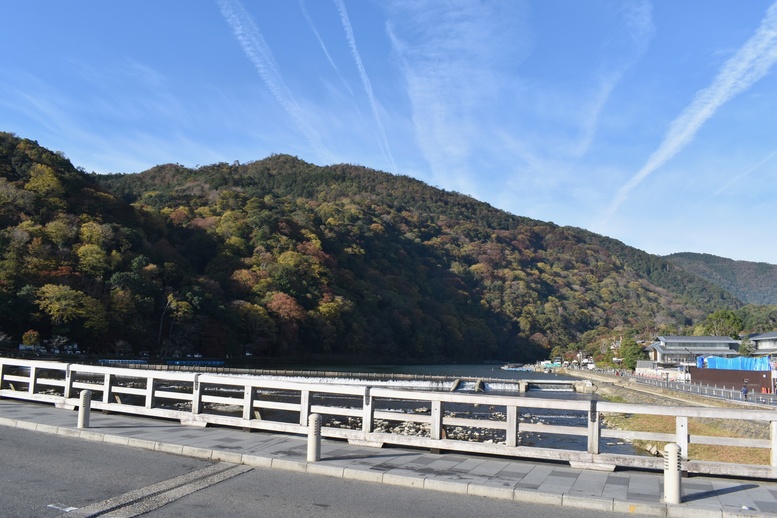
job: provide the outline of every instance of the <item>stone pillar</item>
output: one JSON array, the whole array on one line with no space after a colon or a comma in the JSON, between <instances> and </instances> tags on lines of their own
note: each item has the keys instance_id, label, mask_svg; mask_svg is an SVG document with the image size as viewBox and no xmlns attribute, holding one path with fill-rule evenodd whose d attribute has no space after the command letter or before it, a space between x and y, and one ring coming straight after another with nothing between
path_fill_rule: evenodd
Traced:
<instances>
[{"instance_id":1,"label":"stone pillar","mask_svg":"<svg viewBox=\"0 0 777 518\"><path fill-rule=\"evenodd\" d=\"M82 390L80 393L80 402L78 416L78 428L89 428L89 424L91 405L92 392L88 390Z\"/></svg>"},{"instance_id":2,"label":"stone pillar","mask_svg":"<svg viewBox=\"0 0 777 518\"><path fill-rule=\"evenodd\" d=\"M673 443L668 443L664 449L664 503L673 504L677 504L681 503L681 465L680 446Z\"/></svg>"},{"instance_id":3,"label":"stone pillar","mask_svg":"<svg viewBox=\"0 0 777 518\"><path fill-rule=\"evenodd\" d=\"M308 421L308 431L307 454L307 462L316 462L320 460L321 456L321 425L322 419L319 414L310 414Z\"/></svg>"}]
</instances>

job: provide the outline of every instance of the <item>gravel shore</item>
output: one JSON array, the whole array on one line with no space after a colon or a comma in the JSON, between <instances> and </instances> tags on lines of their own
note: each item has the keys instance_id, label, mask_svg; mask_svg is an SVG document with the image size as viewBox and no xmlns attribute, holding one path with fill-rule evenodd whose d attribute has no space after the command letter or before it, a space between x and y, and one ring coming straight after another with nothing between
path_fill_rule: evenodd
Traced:
<instances>
[{"instance_id":1,"label":"gravel shore","mask_svg":"<svg viewBox=\"0 0 777 518\"><path fill-rule=\"evenodd\" d=\"M641 384L628 378L621 378L582 371L568 371L568 375L591 380L597 387L596 393L605 399L615 399L629 403L669 406L696 406L730 408L753 408L753 406L742 404L729 400L704 396L650 386ZM765 439L769 437L769 427L767 423L748 421L729 422L725 424L726 430L754 438Z\"/></svg>"}]
</instances>

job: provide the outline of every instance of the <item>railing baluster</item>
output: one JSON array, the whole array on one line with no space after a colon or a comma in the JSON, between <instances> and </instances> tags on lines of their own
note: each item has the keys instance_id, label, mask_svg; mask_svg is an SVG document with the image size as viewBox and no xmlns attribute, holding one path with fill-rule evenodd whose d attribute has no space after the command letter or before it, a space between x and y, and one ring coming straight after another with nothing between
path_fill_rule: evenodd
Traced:
<instances>
[{"instance_id":1,"label":"railing baluster","mask_svg":"<svg viewBox=\"0 0 777 518\"><path fill-rule=\"evenodd\" d=\"M192 414L197 415L201 413L203 408L202 403L202 387L199 381L200 374L194 374L193 378L192 389L192 401L191 410Z\"/></svg>"},{"instance_id":2,"label":"railing baluster","mask_svg":"<svg viewBox=\"0 0 777 518\"><path fill-rule=\"evenodd\" d=\"M71 365L67 364L65 367L65 375L63 391L63 398L67 399L71 398L72 393L73 377L74 377L71 370Z\"/></svg>"},{"instance_id":3,"label":"railing baluster","mask_svg":"<svg viewBox=\"0 0 777 518\"><path fill-rule=\"evenodd\" d=\"M111 388L112 376L109 371L104 374L103 389L103 403L106 404L110 403Z\"/></svg>"},{"instance_id":4,"label":"railing baluster","mask_svg":"<svg viewBox=\"0 0 777 518\"><path fill-rule=\"evenodd\" d=\"M439 399L431 402L431 421L430 428L431 438L434 440L440 440L442 437L442 419L443 415L442 408L442 403Z\"/></svg>"},{"instance_id":5,"label":"railing baluster","mask_svg":"<svg viewBox=\"0 0 777 518\"><path fill-rule=\"evenodd\" d=\"M300 403L299 426L307 426L309 418L311 406L310 399L310 390L300 390Z\"/></svg>"},{"instance_id":6,"label":"railing baluster","mask_svg":"<svg viewBox=\"0 0 777 518\"><path fill-rule=\"evenodd\" d=\"M688 460L688 445L689 441L688 426L688 416L676 416L676 443L680 446L682 458Z\"/></svg>"},{"instance_id":7,"label":"railing baluster","mask_svg":"<svg viewBox=\"0 0 777 518\"><path fill-rule=\"evenodd\" d=\"M506 409L507 428L506 431L506 445L510 447L517 447L519 430L518 407L509 405Z\"/></svg>"},{"instance_id":8,"label":"railing baluster","mask_svg":"<svg viewBox=\"0 0 777 518\"><path fill-rule=\"evenodd\" d=\"M152 409L154 405L155 378L150 376L146 378L146 384L145 409Z\"/></svg>"},{"instance_id":9,"label":"railing baluster","mask_svg":"<svg viewBox=\"0 0 777 518\"><path fill-rule=\"evenodd\" d=\"M365 387L364 391L363 402L362 425L362 431L366 434L372 433L374 429L374 412L373 399L370 393L370 387Z\"/></svg>"},{"instance_id":10,"label":"railing baluster","mask_svg":"<svg viewBox=\"0 0 777 518\"><path fill-rule=\"evenodd\" d=\"M770 465L777 468L777 421L770 421L770 439L771 443L770 454Z\"/></svg>"},{"instance_id":11,"label":"railing baluster","mask_svg":"<svg viewBox=\"0 0 777 518\"><path fill-rule=\"evenodd\" d=\"M35 392L37 373L37 369L35 366L31 366L29 372L28 391L30 395L34 394Z\"/></svg>"},{"instance_id":12,"label":"railing baluster","mask_svg":"<svg viewBox=\"0 0 777 518\"><path fill-rule=\"evenodd\" d=\"M254 396L255 392L254 387L249 384L244 386L243 409L243 419L247 421L251 420L253 416Z\"/></svg>"},{"instance_id":13,"label":"railing baluster","mask_svg":"<svg viewBox=\"0 0 777 518\"><path fill-rule=\"evenodd\" d=\"M590 409L588 413L588 438L587 449L588 453L599 455L599 446L601 431L599 412L597 410L597 401L593 399L590 403Z\"/></svg>"}]
</instances>

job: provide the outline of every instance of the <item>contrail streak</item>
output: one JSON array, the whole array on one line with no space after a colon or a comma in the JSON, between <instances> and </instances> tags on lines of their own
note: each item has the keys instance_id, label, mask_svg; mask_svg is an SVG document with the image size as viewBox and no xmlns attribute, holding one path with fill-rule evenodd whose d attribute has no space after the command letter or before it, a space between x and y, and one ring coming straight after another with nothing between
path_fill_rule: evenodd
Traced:
<instances>
[{"instance_id":1,"label":"contrail streak","mask_svg":"<svg viewBox=\"0 0 777 518\"><path fill-rule=\"evenodd\" d=\"M739 181L740 179L749 174L755 170L759 168L764 164L771 160L777 154L777 150L774 150L768 155L753 166L742 172L737 175L714 193L713 193L712 197L718 196L724 192L732 185Z\"/></svg>"},{"instance_id":2,"label":"contrail streak","mask_svg":"<svg viewBox=\"0 0 777 518\"><path fill-rule=\"evenodd\" d=\"M305 19L311 29L316 37L322 50L330 64L342 82L346 89L352 97L354 95L352 90L341 74L329 52L315 25L308 12L304 3L304 0L299 0L300 8Z\"/></svg>"},{"instance_id":3,"label":"contrail streak","mask_svg":"<svg viewBox=\"0 0 777 518\"><path fill-rule=\"evenodd\" d=\"M263 81L277 101L292 119L297 127L303 134L314 151L321 157L329 158L330 154L322 144L320 136L305 119L303 111L291 93L278 68L271 51L251 18L237 0L219 0L219 6L223 16L230 26L243 51L259 73Z\"/></svg>"},{"instance_id":4,"label":"contrail streak","mask_svg":"<svg viewBox=\"0 0 777 518\"><path fill-rule=\"evenodd\" d=\"M699 129L716 111L722 105L737 95L745 91L766 75L777 60L777 2L770 7L755 33L722 67L710 86L698 92L693 100L671 124L660 146L654 151L645 164L616 194L606 215L605 221L609 220L626 200L631 191L653 172L673 157L692 140Z\"/></svg>"},{"instance_id":5,"label":"contrail streak","mask_svg":"<svg viewBox=\"0 0 777 518\"><path fill-rule=\"evenodd\" d=\"M337 7L350 49L360 74L364 89L368 97L372 110L381 138L380 147L392 167L392 171L396 171L396 166L388 142L384 127L381 121L370 81L362 62L356 43L352 28L343 0L334 0Z\"/></svg>"}]
</instances>

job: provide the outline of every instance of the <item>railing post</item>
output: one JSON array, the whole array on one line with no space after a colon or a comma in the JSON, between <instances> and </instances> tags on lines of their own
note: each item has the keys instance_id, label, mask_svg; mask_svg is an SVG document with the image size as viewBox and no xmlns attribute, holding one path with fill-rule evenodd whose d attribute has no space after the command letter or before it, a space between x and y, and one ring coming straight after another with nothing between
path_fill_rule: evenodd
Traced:
<instances>
[{"instance_id":1,"label":"railing post","mask_svg":"<svg viewBox=\"0 0 777 518\"><path fill-rule=\"evenodd\" d=\"M681 469L680 446L669 442L664 449L664 503L675 504L681 503L681 477L680 475Z\"/></svg>"},{"instance_id":2,"label":"railing post","mask_svg":"<svg viewBox=\"0 0 777 518\"><path fill-rule=\"evenodd\" d=\"M507 406L506 411L506 445L509 447L513 447L517 446L519 429L518 412L518 406Z\"/></svg>"},{"instance_id":3,"label":"railing post","mask_svg":"<svg viewBox=\"0 0 777 518\"><path fill-rule=\"evenodd\" d=\"M777 421L770 421L770 439L771 443L770 454L771 452L770 458L771 466L777 466Z\"/></svg>"},{"instance_id":4,"label":"railing post","mask_svg":"<svg viewBox=\"0 0 777 518\"><path fill-rule=\"evenodd\" d=\"M155 381L155 377L147 377L146 393L145 398L145 408L149 409L153 408L154 402Z\"/></svg>"},{"instance_id":5,"label":"railing post","mask_svg":"<svg viewBox=\"0 0 777 518\"><path fill-rule=\"evenodd\" d=\"M65 369L65 377L64 381L63 396L65 400L71 398L72 391L73 377L71 370L71 364L66 364Z\"/></svg>"},{"instance_id":6,"label":"railing post","mask_svg":"<svg viewBox=\"0 0 777 518\"><path fill-rule=\"evenodd\" d=\"M253 417L254 395L255 392L253 386L248 384L244 386L243 411L243 420L250 421Z\"/></svg>"},{"instance_id":7,"label":"railing post","mask_svg":"<svg viewBox=\"0 0 777 518\"><path fill-rule=\"evenodd\" d=\"M300 390L300 413L299 424L302 426L307 426L311 408L310 403L310 390Z\"/></svg>"},{"instance_id":8,"label":"railing post","mask_svg":"<svg viewBox=\"0 0 777 518\"><path fill-rule=\"evenodd\" d=\"M78 428L89 428L91 405L92 392L89 390L82 390L80 393L80 402L78 416Z\"/></svg>"},{"instance_id":9,"label":"railing post","mask_svg":"<svg viewBox=\"0 0 777 518\"><path fill-rule=\"evenodd\" d=\"M106 404L110 403L111 387L112 376L108 371L104 375L103 399L103 403Z\"/></svg>"},{"instance_id":10,"label":"railing post","mask_svg":"<svg viewBox=\"0 0 777 518\"><path fill-rule=\"evenodd\" d=\"M30 368L28 386L28 393L31 395L35 393L36 380L37 376L37 366L31 366Z\"/></svg>"},{"instance_id":11,"label":"railing post","mask_svg":"<svg viewBox=\"0 0 777 518\"><path fill-rule=\"evenodd\" d=\"M438 400L431 402L431 418L430 429L431 439L436 440L440 440L442 437L442 402Z\"/></svg>"},{"instance_id":12,"label":"railing post","mask_svg":"<svg viewBox=\"0 0 777 518\"><path fill-rule=\"evenodd\" d=\"M689 441L688 430L688 416L676 416L676 440L677 444L680 448L682 458L688 460L688 445Z\"/></svg>"},{"instance_id":13,"label":"railing post","mask_svg":"<svg viewBox=\"0 0 777 518\"><path fill-rule=\"evenodd\" d=\"M308 431L307 454L307 462L316 462L320 460L321 456L321 427L322 419L319 414L310 414L308 421Z\"/></svg>"},{"instance_id":14,"label":"railing post","mask_svg":"<svg viewBox=\"0 0 777 518\"><path fill-rule=\"evenodd\" d=\"M588 439L587 452L593 454L599 454L599 446L601 431L599 413L597 410L597 401L593 399L590 403L590 407L588 415Z\"/></svg>"},{"instance_id":15,"label":"railing post","mask_svg":"<svg viewBox=\"0 0 777 518\"><path fill-rule=\"evenodd\" d=\"M192 414L196 415L201 413L202 409L202 390L201 385L199 381L199 374L194 374L193 378L192 393Z\"/></svg>"},{"instance_id":16,"label":"railing post","mask_svg":"<svg viewBox=\"0 0 777 518\"><path fill-rule=\"evenodd\" d=\"M372 433L374 430L374 411L373 400L370 391L370 387L365 387L364 392L362 423L362 431L366 434Z\"/></svg>"}]
</instances>

